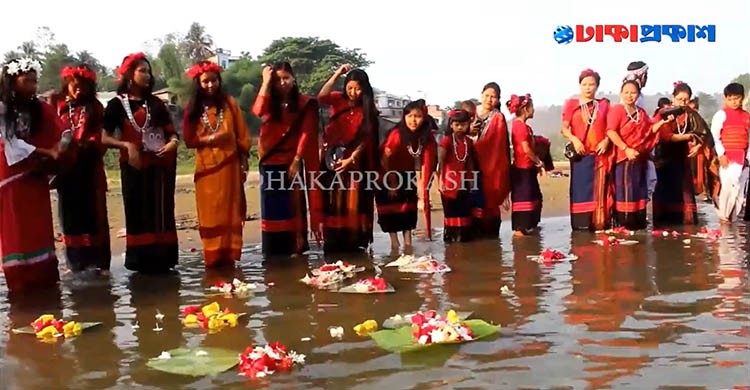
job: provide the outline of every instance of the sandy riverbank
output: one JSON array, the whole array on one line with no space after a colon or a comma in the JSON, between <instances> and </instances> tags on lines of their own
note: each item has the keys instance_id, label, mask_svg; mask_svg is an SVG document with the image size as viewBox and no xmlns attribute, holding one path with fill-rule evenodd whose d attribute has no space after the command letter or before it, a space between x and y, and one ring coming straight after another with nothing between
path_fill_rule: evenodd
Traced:
<instances>
[{"instance_id":1,"label":"sandy riverbank","mask_svg":"<svg viewBox=\"0 0 750 390\"><path fill-rule=\"evenodd\" d=\"M198 232L193 179L192 175L178 175L177 180L177 188L175 198L175 213L178 226L178 234L181 247L185 249L200 248L201 244ZM559 216L568 214L569 177L554 178L548 177L543 179L540 184L544 195L543 217ZM112 177L109 181L108 209L112 241L113 256L122 253L125 248L125 239L117 236L118 232L125 227L124 216L119 177ZM246 192L249 220L245 223L244 234L244 239L246 243L260 242L260 223L259 219L260 211L259 176L257 171L250 173L246 187ZM440 228L443 222L442 208L438 191L434 187L431 193L431 199L433 227ZM56 232L59 232L59 225L57 216L56 197L53 191L52 197ZM555 163L557 168L568 174L568 162ZM422 229L423 221L421 213L417 229ZM505 220L511 217L509 213L504 216Z\"/></svg>"}]
</instances>

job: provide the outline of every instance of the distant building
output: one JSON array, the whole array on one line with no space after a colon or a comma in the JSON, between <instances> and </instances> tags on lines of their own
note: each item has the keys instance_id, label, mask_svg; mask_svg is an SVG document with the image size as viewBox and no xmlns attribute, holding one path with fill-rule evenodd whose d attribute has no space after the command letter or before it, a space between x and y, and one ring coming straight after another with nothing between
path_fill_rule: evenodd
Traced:
<instances>
[{"instance_id":1,"label":"distant building","mask_svg":"<svg viewBox=\"0 0 750 390\"><path fill-rule=\"evenodd\" d=\"M385 91L375 90L375 103L376 107L379 111L381 116L396 122L399 122L403 113L403 108L412 100L407 96L400 96L387 93Z\"/></svg>"},{"instance_id":2,"label":"distant building","mask_svg":"<svg viewBox=\"0 0 750 390\"><path fill-rule=\"evenodd\" d=\"M205 60L218 64L222 69L226 69L230 67L232 63L237 61L242 57L236 56L232 56L230 51L222 49L217 49L214 55Z\"/></svg>"}]
</instances>

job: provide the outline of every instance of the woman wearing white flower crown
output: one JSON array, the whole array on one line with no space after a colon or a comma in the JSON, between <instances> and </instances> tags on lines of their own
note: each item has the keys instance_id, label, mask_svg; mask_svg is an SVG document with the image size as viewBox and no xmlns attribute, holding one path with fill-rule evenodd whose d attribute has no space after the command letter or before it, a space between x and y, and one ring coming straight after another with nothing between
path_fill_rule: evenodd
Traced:
<instances>
[{"instance_id":1,"label":"woman wearing white flower crown","mask_svg":"<svg viewBox=\"0 0 750 390\"><path fill-rule=\"evenodd\" d=\"M38 78L42 67L37 61L21 59L11 61L2 67L0 90L0 257L9 291L14 292L43 289L54 286L59 281L58 260L55 254L54 239L48 177L49 162L54 162L59 155L60 141L64 126L50 105L38 100L36 96Z\"/></svg>"},{"instance_id":2,"label":"woman wearing white flower crown","mask_svg":"<svg viewBox=\"0 0 750 390\"><path fill-rule=\"evenodd\" d=\"M152 94L154 82L150 64L142 52L126 56L117 71L119 75L118 96L109 101L105 110L102 141L105 145L120 149L120 165L127 234L126 241L125 267L130 270L146 273L164 273L175 267L178 260L178 247L174 209L174 201L176 170L176 152L178 140L169 111L162 101ZM120 136L114 139L116 131Z\"/></svg>"}]
</instances>

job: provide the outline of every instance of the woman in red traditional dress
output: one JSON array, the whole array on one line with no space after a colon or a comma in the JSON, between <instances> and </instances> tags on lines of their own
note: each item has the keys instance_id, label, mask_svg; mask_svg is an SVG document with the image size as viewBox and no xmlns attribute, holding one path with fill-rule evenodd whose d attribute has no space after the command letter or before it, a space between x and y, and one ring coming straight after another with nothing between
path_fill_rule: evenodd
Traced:
<instances>
[{"instance_id":1,"label":"woman in red traditional dress","mask_svg":"<svg viewBox=\"0 0 750 390\"><path fill-rule=\"evenodd\" d=\"M154 80L150 63L142 52L126 56L117 71L120 77L117 96L108 102L104 114L104 132L102 136L103 144L120 150L120 166L127 235L126 244L125 267L130 270L146 273L164 273L174 268L178 261L178 244L174 212L175 208L174 200L176 173L176 152L179 140L169 110L163 102L152 94Z\"/></svg>"},{"instance_id":2,"label":"woman in red traditional dress","mask_svg":"<svg viewBox=\"0 0 750 390\"><path fill-rule=\"evenodd\" d=\"M473 115L463 109L450 111L447 134L440 140L438 152L438 176L440 180L439 186L443 208L444 218L444 232L443 237L445 242L466 242L472 240L474 236L472 220L472 214L481 212L481 205L477 205L471 194L479 190L475 176L476 158L473 142L467 134Z\"/></svg>"},{"instance_id":3,"label":"woman in red traditional dress","mask_svg":"<svg viewBox=\"0 0 750 390\"><path fill-rule=\"evenodd\" d=\"M515 116L512 121L511 132L514 157L512 171L512 190L511 194L512 204L512 228L515 236L522 236L531 234L536 230L541 219L542 204L543 199L538 179L540 175L546 175L544 162L536 153L535 137L532 129L526 122L534 116L533 101L528 93L524 96L512 95L506 103L508 110Z\"/></svg>"},{"instance_id":4,"label":"woman in red traditional dress","mask_svg":"<svg viewBox=\"0 0 750 390\"><path fill-rule=\"evenodd\" d=\"M230 96L225 95L222 88L221 67L215 63L204 61L193 65L186 74L193 82L193 93L190 101L186 107L183 120L183 137L187 147L196 149L196 162L194 178L196 191L196 202L200 235L202 240L204 262L207 267L231 265L240 260L243 241L243 229L246 211L246 203L244 185L248 171L248 160L251 141L248 129L240 109L235 100Z\"/></svg>"},{"instance_id":5,"label":"woman in red traditional dress","mask_svg":"<svg viewBox=\"0 0 750 390\"><path fill-rule=\"evenodd\" d=\"M607 229L611 223L612 195L610 191L612 156L609 139L606 134L607 116L610 104L607 98L596 98L596 93L600 83L600 74L590 69L585 69L579 76L580 93L577 98L569 99L564 103L562 115L562 133L569 141L565 149L566 156L570 161L571 176L570 187L570 207L571 225L573 230L588 230L593 231Z\"/></svg>"},{"instance_id":6,"label":"woman in red traditional dress","mask_svg":"<svg viewBox=\"0 0 750 390\"><path fill-rule=\"evenodd\" d=\"M55 254L55 249L48 177L44 162L57 159L59 155L61 134L64 126L50 105L40 101L36 98L37 82L42 67L37 61L25 58L12 60L3 66L0 78L0 256L8 290L12 293L43 289L54 286L59 281L58 260Z\"/></svg>"},{"instance_id":7,"label":"woman in red traditional dress","mask_svg":"<svg viewBox=\"0 0 750 390\"><path fill-rule=\"evenodd\" d=\"M89 268L97 268L102 271L109 270L111 258L109 226L106 199L107 185L103 161L104 149L101 140L104 107L96 98L96 73L86 65L72 66L65 67L61 72L62 86L59 92L52 97L52 103L63 122L73 133L72 142L63 160L65 167L56 179L60 222L66 251L67 264L72 271L82 271Z\"/></svg>"},{"instance_id":8,"label":"woman in red traditional dress","mask_svg":"<svg viewBox=\"0 0 750 390\"><path fill-rule=\"evenodd\" d=\"M711 134L708 126L699 114L688 106L693 91L686 83L678 82L674 84L672 103L673 107L667 106L658 111L656 115L660 115L664 111L674 107L682 107L685 111L672 122L662 127L660 134L661 141L655 150L655 165L658 179L653 196L652 208L654 225L671 225L696 224L698 215L691 161L703 148L709 148ZM655 116L652 120L656 121L660 118Z\"/></svg>"},{"instance_id":9,"label":"woman in red traditional dress","mask_svg":"<svg viewBox=\"0 0 750 390\"><path fill-rule=\"evenodd\" d=\"M378 114L374 100L374 93L367 74L363 70L357 69L352 70L349 64L340 66L322 88L318 96L319 102L331 106L329 125L324 129L322 151L322 173L320 181L324 188L323 195L325 252L346 252L366 250L373 241L374 199L375 187L372 182L372 174L376 174L379 166L378 149L379 145ZM333 91L335 84L345 72L344 92Z\"/></svg>"},{"instance_id":10,"label":"woman in red traditional dress","mask_svg":"<svg viewBox=\"0 0 750 390\"><path fill-rule=\"evenodd\" d=\"M487 238L498 238L501 221L501 206L507 207L508 196L511 188L510 165L510 145L506 120L500 109L500 87L492 81L483 87L481 104L478 108L476 118L471 127L475 147L478 157L479 170L481 174L480 184L482 188L483 208L481 217L477 222L480 236Z\"/></svg>"},{"instance_id":11,"label":"woman in red traditional dress","mask_svg":"<svg viewBox=\"0 0 750 390\"><path fill-rule=\"evenodd\" d=\"M649 154L659 139L656 133L666 121L662 120L654 124L643 108L635 105L640 93L640 84L638 80L627 77L621 88L621 97L622 103L613 105L607 114L607 134L616 148L614 172L614 218L617 225L633 230L644 229L647 225L648 179L647 175ZM675 119L670 115L671 120Z\"/></svg>"},{"instance_id":12,"label":"woman in red traditional dress","mask_svg":"<svg viewBox=\"0 0 750 390\"><path fill-rule=\"evenodd\" d=\"M263 119L259 141L259 165L261 180L261 207L262 251L265 256L286 255L298 256L309 249L308 234L308 212L306 204L306 195L309 199L309 229L319 243L321 239L322 217L320 191L310 179L319 168L318 141L319 115L317 101L311 97L300 93L292 67L287 61L263 68L263 81L252 110L253 114Z\"/></svg>"},{"instance_id":13,"label":"woman in red traditional dress","mask_svg":"<svg viewBox=\"0 0 750 390\"><path fill-rule=\"evenodd\" d=\"M422 104L418 101L406 104L400 123L390 131L382 147L381 187L376 194L378 222L382 230L390 235L392 250L398 250L400 245L397 233L402 232L405 248L412 248L412 231L416 228L418 211L417 172L425 174L420 191L426 204L429 204L429 186L436 163L437 146L431 123L428 119Z\"/></svg>"}]
</instances>

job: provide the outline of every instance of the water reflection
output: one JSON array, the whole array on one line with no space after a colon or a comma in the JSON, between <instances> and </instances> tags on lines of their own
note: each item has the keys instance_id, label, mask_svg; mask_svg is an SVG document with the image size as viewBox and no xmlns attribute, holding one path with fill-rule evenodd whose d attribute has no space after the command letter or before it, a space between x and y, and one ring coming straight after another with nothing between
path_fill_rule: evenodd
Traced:
<instances>
[{"instance_id":1,"label":"water reflection","mask_svg":"<svg viewBox=\"0 0 750 390\"><path fill-rule=\"evenodd\" d=\"M748 242L744 226L724 228L726 238L715 242L635 235L637 246L604 248L592 244L593 234L569 232L567 217L546 219L540 236L511 239L509 226L503 225L502 239L444 245L438 231L434 242L415 238L414 255L432 254L454 270L444 275L407 275L383 266L399 254L390 254L387 235L377 235L373 255L324 259L319 250L297 259L263 262L255 246L247 248L238 267L206 271L199 256L183 253L178 275L144 276L114 268L112 278L65 278L57 293L0 299L0 388L131 388L138 385L154 388L247 388L247 382L233 369L216 377L194 378L166 374L145 367L148 359L177 347L217 347L240 351L250 345L278 341L307 356L307 365L290 373L278 374L257 383L286 388L553 388L658 388L662 385L725 388L749 383L750 296L747 259ZM355 335L351 327L369 318L381 322L393 314L432 309L444 311L452 308L503 326L502 336L418 354L398 355L382 351L371 339ZM376 264L396 290L395 294L344 294L314 290L298 281L312 268L339 259L368 267L359 277L373 276ZM34 336L10 334L10 328L23 326L46 312L69 319L104 322L100 328L85 332L81 337L49 345L38 342ZM180 310L187 305L204 305L214 301L237 312L247 313L236 326L211 335L199 329L185 329L180 323ZM208 297L206 287L235 278L258 285L258 289L248 298ZM543 265L527 259L547 248L578 254L578 261ZM341 340L332 339L327 328L341 325L346 333ZM713 228L717 223L702 204L702 214ZM165 317L155 332L157 310ZM501 293L502 286L510 288L511 295ZM0 277L0 291L4 291L4 280Z\"/></svg>"}]
</instances>

